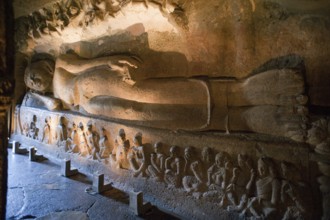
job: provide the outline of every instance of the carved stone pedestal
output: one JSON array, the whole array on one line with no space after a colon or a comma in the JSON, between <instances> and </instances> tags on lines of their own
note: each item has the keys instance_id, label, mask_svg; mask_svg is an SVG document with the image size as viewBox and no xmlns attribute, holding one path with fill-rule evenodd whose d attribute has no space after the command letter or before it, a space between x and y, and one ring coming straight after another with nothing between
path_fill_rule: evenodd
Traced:
<instances>
[{"instance_id":1,"label":"carved stone pedestal","mask_svg":"<svg viewBox=\"0 0 330 220\"><path fill-rule=\"evenodd\" d=\"M71 169L71 160L64 160L61 165L61 175L65 177L68 177L78 174L78 170L76 169Z\"/></svg>"},{"instance_id":2,"label":"carved stone pedestal","mask_svg":"<svg viewBox=\"0 0 330 220\"><path fill-rule=\"evenodd\" d=\"M139 215L143 214L147 211L151 209L151 205L150 202L148 202L144 203L143 198L143 194L142 192L138 192L132 191L134 192L129 192L129 203L130 209L136 214L134 215Z\"/></svg>"},{"instance_id":3,"label":"carved stone pedestal","mask_svg":"<svg viewBox=\"0 0 330 220\"><path fill-rule=\"evenodd\" d=\"M98 192L96 193L101 193L108 190L112 189L112 185L111 183L107 184L104 184L104 174L97 174L97 173L93 175L93 185L92 187L93 191Z\"/></svg>"},{"instance_id":4,"label":"carved stone pedestal","mask_svg":"<svg viewBox=\"0 0 330 220\"><path fill-rule=\"evenodd\" d=\"M123 191L135 190L143 193L146 198L159 208L168 210L186 218L203 219L206 212L212 218L229 215L239 218L239 213L248 217L273 217L287 219L301 217L308 219L318 216L312 204L307 201L319 201L318 195L306 195L313 190L310 189L311 181L316 182L310 175L310 146L306 144L295 142L289 139L257 134L226 134L218 132L173 132L168 130L134 126L97 118L92 118L67 112L45 110L22 106L17 109L15 125L15 133L11 138L36 147L51 160L68 159L79 165L79 172L87 174L100 173L107 175L113 183L113 187ZM104 180L102 176L95 176L93 183L93 192L100 192L104 191ZM43 140L44 131L51 135L46 144ZM257 202L264 199L270 199L262 204ZM320 179L325 185L328 179ZM47 125L46 129L39 129ZM324 193L329 189L325 187Z\"/></svg>"}]
</instances>

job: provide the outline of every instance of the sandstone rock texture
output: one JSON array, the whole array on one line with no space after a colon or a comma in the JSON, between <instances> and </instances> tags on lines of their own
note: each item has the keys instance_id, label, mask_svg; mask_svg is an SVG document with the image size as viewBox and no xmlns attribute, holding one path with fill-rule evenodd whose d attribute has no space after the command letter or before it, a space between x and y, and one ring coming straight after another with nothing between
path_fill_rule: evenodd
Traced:
<instances>
[{"instance_id":1,"label":"sandstone rock texture","mask_svg":"<svg viewBox=\"0 0 330 220\"><path fill-rule=\"evenodd\" d=\"M15 104L22 104L15 109L13 127L14 139L39 146L46 154L59 158L72 159L90 173L101 170L110 175L122 189L137 188L158 204L167 204L170 210L189 218L202 218L204 211L212 216L218 216L216 205L232 214L257 218L320 218L322 200L318 193L316 161L325 177L319 180L324 196L329 190L323 187L328 180L328 166L323 164L322 155L328 157L328 142L311 142L311 125L318 127L317 120L329 113L330 105L330 59L330 3L326 0L313 1L309 0L190 0L105 0L97 1L70 0L50 1L14 1L16 61L15 71L16 85ZM197 199L201 198L206 202L190 201L179 209L169 192L180 190ZM309 184L313 188L315 205L305 204L305 196ZM211 160L206 159L207 151L203 147L210 147L214 152ZM177 201L185 201L185 194L178 194ZM327 206L328 197L323 197L323 207ZM201 208L192 213L188 212L195 207ZM149 177L153 180L144 181L143 177ZM299 176L300 170L308 176ZM134 179L128 175L133 172Z\"/></svg>"},{"instance_id":2,"label":"sandstone rock texture","mask_svg":"<svg viewBox=\"0 0 330 220\"><path fill-rule=\"evenodd\" d=\"M187 77L205 75L212 77L224 77L241 79L267 69L295 67L299 64L305 71L311 105L322 106L330 106L329 100L322 94L329 93L329 86L330 79L328 71L329 65L329 37L329 4L326 0L318 1L292 1L288 2L280 0L275 1L243 0L238 1L212 0L207 2L199 0L189 1L114 1L86 2L77 0L56 2L33 1L28 4L18 0L14 5L17 24L16 42L19 50L27 53L46 52L56 56L70 49L83 57L89 58L107 54L116 54L126 52L138 55L144 60L155 61L150 63L150 67L153 71L145 72L137 77L159 77L180 76ZM102 46L96 49L93 44L93 40ZM164 66L171 67L172 71L164 70ZM71 43L84 41L76 45Z\"/></svg>"}]
</instances>

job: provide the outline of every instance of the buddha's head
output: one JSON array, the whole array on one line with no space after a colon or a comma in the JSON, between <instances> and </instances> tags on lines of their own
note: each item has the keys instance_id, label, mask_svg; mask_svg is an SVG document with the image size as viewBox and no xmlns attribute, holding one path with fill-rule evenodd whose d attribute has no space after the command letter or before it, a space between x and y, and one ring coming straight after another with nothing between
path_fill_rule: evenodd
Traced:
<instances>
[{"instance_id":1,"label":"buddha's head","mask_svg":"<svg viewBox=\"0 0 330 220\"><path fill-rule=\"evenodd\" d=\"M52 84L54 68L54 64L52 61L48 60L41 60L30 63L27 67L26 67L24 76L24 80L27 87L34 91L44 93L53 91L52 90Z\"/></svg>"}]
</instances>

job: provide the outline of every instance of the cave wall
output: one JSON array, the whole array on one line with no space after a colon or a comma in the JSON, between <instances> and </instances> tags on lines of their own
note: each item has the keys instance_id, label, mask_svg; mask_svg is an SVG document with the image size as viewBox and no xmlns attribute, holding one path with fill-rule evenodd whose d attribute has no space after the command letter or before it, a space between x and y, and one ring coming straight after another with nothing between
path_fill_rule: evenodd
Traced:
<instances>
[{"instance_id":1,"label":"cave wall","mask_svg":"<svg viewBox=\"0 0 330 220\"><path fill-rule=\"evenodd\" d=\"M165 143L167 152L172 144L183 147L194 144L199 152L206 144L218 152L226 151L235 158L239 152L244 151L256 161L263 156L274 158L279 169L281 161L289 161L302 168L303 173L309 173L305 179L313 188L316 207L309 206L314 218L320 218L321 199L316 176L321 174L317 169L316 161L321 162L320 168L324 175L320 180L321 190L324 194L323 212L326 213L328 189L328 133L329 119L319 123L319 113L329 115L330 100L327 95L330 91L329 55L330 39L330 3L325 0L318 1L250 0L212 0L206 2L202 0L186 1L179 0L165 1L154 0L150 1L84 1L73 1L14 1L16 36L15 34L16 58L15 74L16 82L15 104L20 104L27 89L24 84L24 71L37 54L46 54L55 59L63 54L74 53L87 60L107 56L113 56L125 54L136 55L148 71L140 71L139 67L131 78L135 81L150 79L178 78L189 79L207 79L212 81L210 88L221 81L241 83L243 88L251 77L274 69L296 71L304 78L296 83L304 89L300 93L308 97L308 102L302 104L303 115L307 121L302 121L303 138L296 142L279 136L266 136L258 134L242 133L227 136L223 134L184 133L180 134L145 127L142 121L138 126L126 124L121 121L110 122L97 117L83 117L75 114L58 111L50 112L41 108L37 109L26 107L17 108L16 114L26 113L26 118L15 119L15 123L21 123L20 127L12 130L16 139L28 143L40 145L44 152L62 159L71 157L77 164L88 165L87 172L102 170L107 173L118 172L113 177L123 189L135 187L150 192L147 196L157 202L154 196L160 191L166 195L162 184L156 185L148 181L146 186L141 185L142 181L131 177L128 171L113 171L110 159L102 163L71 154L56 143L55 131L62 115L69 120L65 127L70 127L73 120L77 125L83 121L86 133L87 121L92 120L95 131L101 134L100 127L107 128L111 147L116 145L115 140L120 128L124 128L131 139L137 131L143 131L144 138L149 147L159 140ZM36 137L30 136L28 128L31 124L33 115L38 115L37 125L40 132ZM52 120L51 142L44 145L44 133L50 116ZM326 134L313 143L308 140L318 135L312 132L312 126L319 128ZM190 216L188 210L196 204L192 203L175 212ZM268 88L272 88L267 79L260 84ZM297 155L301 161L290 161L292 155ZM288 110L299 111L293 106L289 106ZM171 197L165 198L164 203L170 203ZM185 201L185 197L179 194L179 200ZM203 214L197 212L194 217L198 218ZM264 119L266 114L260 114L260 120ZM171 204L168 209L174 209L175 204ZM218 103L224 101L218 96ZM286 123L282 129L290 126ZM315 154L314 147L319 149Z\"/></svg>"},{"instance_id":2,"label":"cave wall","mask_svg":"<svg viewBox=\"0 0 330 220\"><path fill-rule=\"evenodd\" d=\"M14 59L13 58L14 51L13 36L13 16L12 7L9 3L5 1L1 1L0 4L0 135L1 139L0 144L0 218L5 218L6 197L7 187L7 142L9 134L8 133L9 127L8 116L10 112L11 103L13 98L14 85L13 66Z\"/></svg>"},{"instance_id":3,"label":"cave wall","mask_svg":"<svg viewBox=\"0 0 330 220\"><path fill-rule=\"evenodd\" d=\"M152 59L153 52L172 52L181 55L168 61L168 65L177 66L185 66L178 69L179 74L186 77L202 75L207 75L211 77L226 77L243 78L272 66L283 67L293 66L300 62L304 65L309 96L311 105L325 107L330 105L329 101L323 94L328 93L330 78L328 71L329 65L329 38L326 37L330 32L329 13L330 7L328 1L292 1L288 3L284 1L216 1L168 1L164 4L157 0L146 3L138 1L119 1L98 3L74 1L60 1L55 8L54 3L42 1L35 1L24 8L25 3L15 1L16 31L21 34L16 35L17 50L29 54L46 52L55 56L70 49L83 56L99 56L105 53L119 53L125 51L136 52L143 58ZM146 39L138 39L139 42L123 37L122 32L126 29L133 36L147 34ZM91 49L89 42L102 37L99 43L104 45L101 51ZM163 73L158 65L153 65L157 77L168 77L168 73ZM86 42L85 46L74 48L64 46L79 41ZM77 2L77 14L66 13L68 8ZM141 27L131 26L141 23ZM55 13L57 7L62 9Z\"/></svg>"}]
</instances>

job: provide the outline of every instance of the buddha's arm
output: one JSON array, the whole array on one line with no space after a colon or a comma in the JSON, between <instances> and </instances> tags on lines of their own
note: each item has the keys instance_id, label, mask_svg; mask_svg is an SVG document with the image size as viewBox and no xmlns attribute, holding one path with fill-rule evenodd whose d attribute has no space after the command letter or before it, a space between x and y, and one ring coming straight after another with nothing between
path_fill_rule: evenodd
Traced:
<instances>
[{"instance_id":1,"label":"buddha's arm","mask_svg":"<svg viewBox=\"0 0 330 220\"><path fill-rule=\"evenodd\" d=\"M133 68L137 68L137 64L138 60L135 58L129 56L119 55L89 59L85 59L73 54L66 54L58 57L56 63L56 68L61 68L75 75L79 75L87 70L90 70L102 67L108 67L113 70L123 74L126 74L128 67Z\"/></svg>"},{"instance_id":2,"label":"buddha's arm","mask_svg":"<svg viewBox=\"0 0 330 220\"><path fill-rule=\"evenodd\" d=\"M58 57L56 61L56 68L61 68L75 75L78 75L83 72L87 70L102 66L106 66L109 59L105 57L98 58L92 59L84 59L72 54L66 54Z\"/></svg>"}]
</instances>

